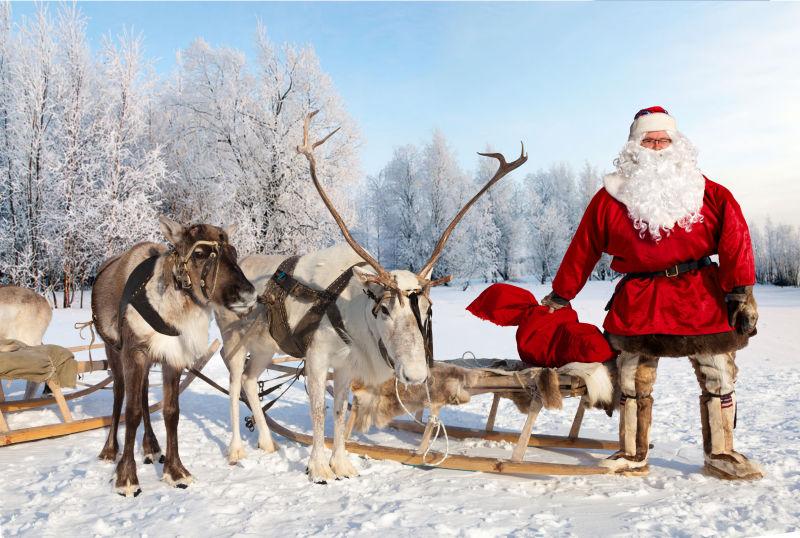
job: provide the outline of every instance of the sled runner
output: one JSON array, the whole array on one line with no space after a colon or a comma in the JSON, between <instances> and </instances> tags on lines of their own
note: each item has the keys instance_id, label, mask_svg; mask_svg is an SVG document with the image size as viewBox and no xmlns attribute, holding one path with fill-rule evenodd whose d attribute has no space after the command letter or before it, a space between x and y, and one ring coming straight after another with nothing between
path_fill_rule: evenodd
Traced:
<instances>
[{"instance_id":1,"label":"sled runner","mask_svg":"<svg viewBox=\"0 0 800 538\"><path fill-rule=\"evenodd\" d=\"M396 429L422 434L417 449L402 448L349 441L345 444L349 452L370 458L397 461L406 465L434 466L449 469L530 475L577 475L606 474L609 470L595 465L558 463L525 460L527 447L609 450L618 450L618 442L578 437L585 410L598 396L587 389L586 375L567 367L562 374L550 369L526 367L521 361L458 361L434 362L430 393L446 384L453 368L459 369L455 375L463 375L463 382L456 391L465 390L468 396L492 393L494 398L484 430L446 426L446 436L459 439L477 439L514 443L514 448L508 458L501 458L444 453L431 450L431 443L440 424L439 413L442 406L463 403L464 394L454 394L446 390L431 398L415 399L414 387L403 388L402 407L412 407L417 411L415 420L384 420L367 417L375 408L373 402L364 402L370 395L354 383L354 396L347 423L348 439L354 428L375 423ZM580 403L567 436L538 435L531 432L541 409L556 407L553 397L556 392L561 397L580 397ZM518 406L525 405L526 420L520 432L494 430L494 426L500 398L512 398ZM312 436L297 432L264 413L267 423L272 430L289 439L307 445L312 444ZM278 358L270 369L286 374L303 375L303 368L279 364L296 358ZM401 393L393 382L386 382L383 395ZM543 387L544 378L557 381L555 386ZM429 410L428 420L422 424L423 409ZM327 436L325 443L328 448L332 447L333 440ZM274 400L263 407L269 408Z\"/></svg>"},{"instance_id":2,"label":"sled runner","mask_svg":"<svg viewBox=\"0 0 800 538\"><path fill-rule=\"evenodd\" d=\"M58 346L36 346L28 349L33 354L42 356L46 361L53 352L57 358L49 363L54 366L41 372L34 372L30 367L24 373L19 370L19 363L12 364L11 357L0 355L0 379L26 379L44 382L50 387L51 395L25 400L6 400L0 383L0 447L13 444L61 436L101 428L111 424L111 415L74 420L66 402L86 396L111 384L111 376L87 387L67 393L62 392L62 384L74 385L76 374L105 370L109 367L106 360L76 361L71 354L83 351L104 348L103 343L94 345L65 348ZM32 409L56 404L63 420L59 423L11 430L8 426L3 413ZM198 370L203 367L220 347L219 340L214 340L207 350L197 361L194 366ZM181 392L194 380L195 374L187 373L180 385ZM162 408L164 402L160 401L149 406L150 414ZM36 348L50 348L44 351Z\"/></svg>"}]
</instances>

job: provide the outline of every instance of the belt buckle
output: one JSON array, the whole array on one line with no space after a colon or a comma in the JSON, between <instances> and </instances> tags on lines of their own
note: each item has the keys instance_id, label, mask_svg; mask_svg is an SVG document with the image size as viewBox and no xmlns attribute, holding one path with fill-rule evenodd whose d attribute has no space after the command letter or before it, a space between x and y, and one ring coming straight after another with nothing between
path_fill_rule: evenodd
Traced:
<instances>
[{"instance_id":1,"label":"belt buckle","mask_svg":"<svg viewBox=\"0 0 800 538\"><path fill-rule=\"evenodd\" d=\"M669 278L678 276L679 272L679 268L677 264L676 265L665 270L665 276Z\"/></svg>"}]
</instances>

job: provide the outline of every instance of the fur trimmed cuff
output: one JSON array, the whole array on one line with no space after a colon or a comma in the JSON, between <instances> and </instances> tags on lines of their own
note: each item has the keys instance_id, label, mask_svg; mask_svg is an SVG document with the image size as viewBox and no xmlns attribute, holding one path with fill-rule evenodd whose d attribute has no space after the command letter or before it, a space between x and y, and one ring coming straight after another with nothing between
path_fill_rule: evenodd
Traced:
<instances>
[{"instance_id":1,"label":"fur trimmed cuff","mask_svg":"<svg viewBox=\"0 0 800 538\"><path fill-rule=\"evenodd\" d=\"M747 346L750 336L733 330L728 332L705 335L689 336L659 334L627 336L622 335L606 334L608 340L614 350L642 354L657 357L683 357L701 354L716 354L736 351Z\"/></svg>"}]
</instances>

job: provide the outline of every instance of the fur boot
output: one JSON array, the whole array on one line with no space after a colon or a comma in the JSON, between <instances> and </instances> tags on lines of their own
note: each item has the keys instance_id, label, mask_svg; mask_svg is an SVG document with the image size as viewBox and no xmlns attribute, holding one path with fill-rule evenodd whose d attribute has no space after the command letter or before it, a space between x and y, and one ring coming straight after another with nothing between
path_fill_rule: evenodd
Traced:
<instances>
[{"instance_id":1,"label":"fur boot","mask_svg":"<svg viewBox=\"0 0 800 538\"><path fill-rule=\"evenodd\" d=\"M620 398L620 418L619 429L620 449L598 464L614 472L632 474L645 474L647 470L649 446L649 433L652 420L653 399L651 395L656 376L658 358L624 352L618 358L618 371L622 394Z\"/></svg>"},{"instance_id":2,"label":"fur boot","mask_svg":"<svg viewBox=\"0 0 800 538\"><path fill-rule=\"evenodd\" d=\"M758 479L763 477L763 472L759 465L733 449L733 430L735 426L736 398L733 390L737 372L733 352L724 354L696 356L691 358L702 392L700 403L704 456L704 470L710 475L725 479Z\"/></svg>"}]
</instances>

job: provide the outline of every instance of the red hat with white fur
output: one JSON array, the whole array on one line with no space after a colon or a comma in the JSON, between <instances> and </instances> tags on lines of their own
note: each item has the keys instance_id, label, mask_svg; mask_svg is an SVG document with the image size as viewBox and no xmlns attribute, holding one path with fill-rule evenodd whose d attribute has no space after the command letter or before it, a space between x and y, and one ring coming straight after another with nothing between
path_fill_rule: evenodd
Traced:
<instances>
[{"instance_id":1,"label":"red hat with white fur","mask_svg":"<svg viewBox=\"0 0 800 538\"><path fill-rule=\"evenodd\" d=\"M648 107L637 112L631 125L630 130L629 139L632 140L642 135L647 132L658 131L677 131L676 121L668 113L665 109L659 106Z\"/></svg>"}]
</instances>

